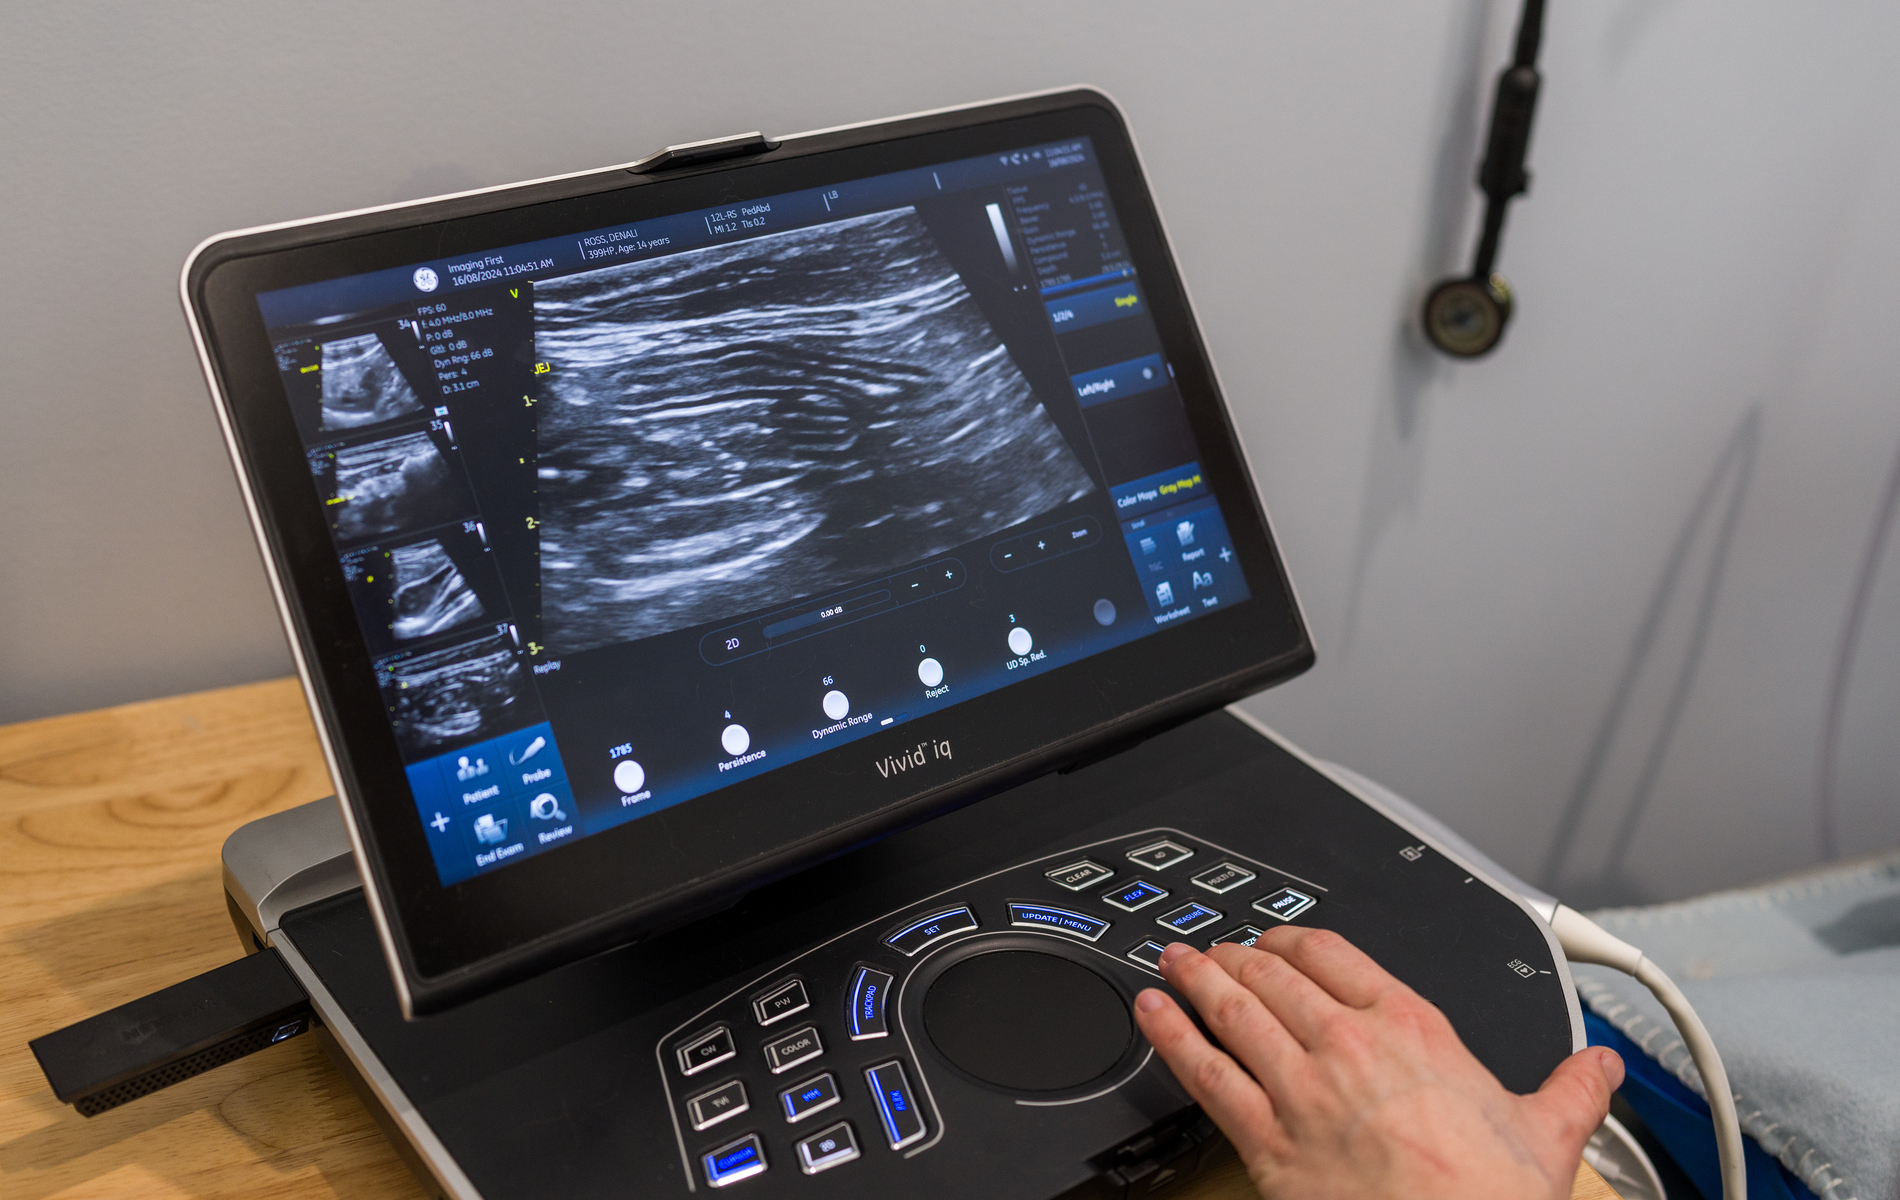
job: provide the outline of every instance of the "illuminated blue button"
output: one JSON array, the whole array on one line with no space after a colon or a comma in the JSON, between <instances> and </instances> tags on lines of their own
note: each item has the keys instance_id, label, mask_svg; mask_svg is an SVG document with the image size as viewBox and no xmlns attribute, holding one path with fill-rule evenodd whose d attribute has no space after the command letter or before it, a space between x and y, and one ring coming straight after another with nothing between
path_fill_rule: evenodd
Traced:
<instances>
[{"instance_id":1,"label":"illuminated blue button","mask_svg":"<svg viewBox=\"0 0 1900 1200\"><path fill-rule=\"evenodd\" d=\"M969 908L961 907L955 909L939 912L909 925L885 938L886 944L908 956L913 956L931 944L955 934L976 929L979 923Z\"/></svg>"},{"instance_id":2,"label":"illuminated blue button","mask_svg":"<svg viewBox=\"0 0 1900 1200\"><path fill-rule=\"evenodd\" d=\"M824 1073L780 1093L780 1099L786 1120L790 1123L795 1123L809 1116L839 1103L840 1097L835 1081L830 1073Z\"/></svg>"},{"instance_id":3,"label":"illuminated blue button","mask_svg":"<svg viewBox=\"0 0 1900 1200\"><path fill-rule=\"evenodd\" d=\"M1165 945L1148 938L1127 952L1126 957L1135 962L1156 971L1160 970L1160 958L1165 949Z\"/></svg>"},{"instance_id":4,"label":"illuminated blue button","mask_svg":"<svg viewBox=\"0 0 1900 1200\"><path fill-rule=\"evenodd\" d=\"M888 1033L886 1014L888 997L893 981L892 975L871 967L861 966L854 971L849 991L850 1006L847 1016L850 1038L855 1041L883 1037Z\"/></svg>"},{"instance_id":5,"label":"illuminated blue button","mask_svg":"<svg viewBox=\"0 0 1900 1200\"><path fill-rule=\"evenodd\" d=\"M1111 926L1111 922L1092 916L1051 906L1012 902L1009 906L1010 924L1016 927L1054 930L1092 942L1098 940Z\"/></svg>"},{"instance_id":6,"label":"illuminated blue button","mask_svg":"<svg viewBox=\"0 0 1900 1200\"><path fill-rule=\"evenodd\" d=\"M1192 902L1157 918L1157 923L1181 934L1190 933L1221 919L1221 913L1196 902Z\"/></svg>"},{"instance_id":7,"label":"illuminated blue button","mask_svg":"<svg viewBox=\"0 0 1900 1200\"><path fill-rule=\"evenodd\" d=\"M750 1134L702 1156L702 1162L709 1186L716 1188L722 1187L764 1172L767 1166L762 1143L757 1134Z\"/></svg>"},{"instance_id":8,"label":"illuminated blue button","mask_svg":"<svg viewBox=\"0 0 1900 1200\"><path fill-rule=\"evenodd\" d=\"M873 1095L890 1148L897 1151L924 1138L927 1127L901 1063L892 1061L871 1068L865 1072L867 1083Z\"/></svg>"},{"instance_id":9,"label":"illuminated blue button","mask_svg":"<svg viewBox=\"0 0 1900 1200\"><path fill-rule=\"evenodd\" d=\"M1290 888L1283 888L1255 902L1253 906L1256 910L1288 922L1315 904L1314 898Z\"/></svg>"},{"instance_id":10,"label":"illuminated blue button","mask_svg":"<svg viewBox=\"0 0 1900 1200\"><path fill-rule=\"evenodd\" d=\"M1102 898L1108 903L1125 911L1132 912L1169 896L1169 891L1144 880L1137 880L1104 892Z\"/></svg>"}]
</instances>

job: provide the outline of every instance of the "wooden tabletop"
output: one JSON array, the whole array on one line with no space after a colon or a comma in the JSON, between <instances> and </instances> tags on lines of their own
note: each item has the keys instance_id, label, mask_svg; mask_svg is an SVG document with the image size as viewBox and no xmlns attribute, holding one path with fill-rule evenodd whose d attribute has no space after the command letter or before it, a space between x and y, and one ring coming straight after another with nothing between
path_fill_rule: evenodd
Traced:
<instances>
[{"instance_id":1,"label":"wooden tabletop","mask_svg":"<svg viewBox=\"0 0 1900 1200\"><path fill-rule=\"evenodd\" d=\"M26 1044L29 1039L232 960L242 952L223 899L218 854L225 837L247 821L332 793L308 714L294 681L281 680L0 727L0 1195L16 1200L58 1197L418 1197L424 1194L312 1037L296 1038L88 1120L54 1100ZM1255 1195L1232 1151L1179 1193L1181 1200L1242 1200ZM1582 1165L1572 1200L1614 1200L1614 1193Z\"/></svg>"}]
</instances>

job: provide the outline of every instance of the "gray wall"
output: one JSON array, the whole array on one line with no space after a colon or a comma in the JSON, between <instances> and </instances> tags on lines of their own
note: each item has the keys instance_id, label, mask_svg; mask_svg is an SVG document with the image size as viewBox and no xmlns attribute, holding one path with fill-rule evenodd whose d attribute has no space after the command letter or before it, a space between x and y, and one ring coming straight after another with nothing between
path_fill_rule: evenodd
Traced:
<instances>
[{"instance_id":1,"label":"gray wall","mask_svg":"<svg viewBox=\"0 0 1900 1200\"><path fill-rule=\"evenodd\" d=\"M0 20L0 253L10 284L0 292L0 722L275 675L289 664L175 301L176 272L191 244L217 230L620 161L662 144L760 127L780 133L1084 80L1115 93L1132 120L1319 641L1317 670L1254 704L1293 737L1413 795L1525 874L1584 900L1673 896L1805 865L1822 853L1827 809L1836 854L1900 841L1892 784L1900 759L1900 561L1883 520L1900 440L1899 10L1887 3L1771 4L1756 0L1618 0L1553 6L1531 200L1516 210L1502 259L1523 300L1505 348L1492 362L1456 366L1423 350L1408 325L1421 288L1469 253L1477 124L1516 11L1507 3L1064 3L386 4L380 3L8 5Z\"/></svg>"}]
</instances>

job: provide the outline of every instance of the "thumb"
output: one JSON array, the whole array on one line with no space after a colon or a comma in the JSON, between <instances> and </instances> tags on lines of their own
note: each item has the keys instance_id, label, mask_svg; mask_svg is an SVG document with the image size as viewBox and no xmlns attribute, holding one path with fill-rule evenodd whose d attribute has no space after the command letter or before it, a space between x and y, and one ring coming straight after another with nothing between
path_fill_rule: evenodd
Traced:
<instances>
[{"instance_id":1,"label":"thumb","mask_svg":"<svg viewBox=\"0 0 1900 1200\"><path fill-rule=\"evenodd\" d=\"M1609 1111L1611 1095L1622 1083L1626 1072L1618 1054L1604 1047L1589 1047L1570 1056L1553 1071L1536 1093L1525 1099L1533 1117L1552 1139L1563 1146L1567 1157L1575 1157Z\"/></svg>"}]
</instances>

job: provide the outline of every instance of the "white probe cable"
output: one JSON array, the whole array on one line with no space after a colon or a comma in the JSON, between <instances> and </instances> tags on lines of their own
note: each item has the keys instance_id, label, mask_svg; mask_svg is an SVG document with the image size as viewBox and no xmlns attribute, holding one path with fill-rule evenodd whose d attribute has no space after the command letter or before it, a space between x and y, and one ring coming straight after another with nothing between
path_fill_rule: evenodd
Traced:
<instances>
[{"instance_id":1,"label":"white probe cable","mask_svg":"<svg viewBox=\"0 0 1900 1200\"><path fill-rule=\"evenodd\" d=\"M1703 1081L1705 1097L1711 1107L1719 1156L1724 1200L1746 1200L1747 1190L1742 1135L1732 1093L1723 1063L1705 1026L1677 985L1638 949L1611 934L1575 910L1558 903L1549 924L1570 961L1598 964L1622 971L1646 986L1668 1011Z\"/></svg>"}]
</instances>

